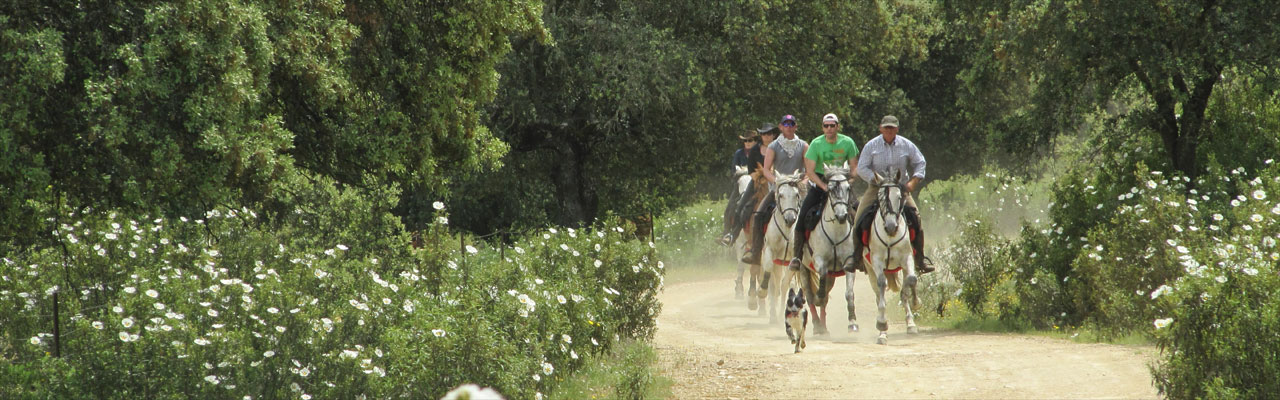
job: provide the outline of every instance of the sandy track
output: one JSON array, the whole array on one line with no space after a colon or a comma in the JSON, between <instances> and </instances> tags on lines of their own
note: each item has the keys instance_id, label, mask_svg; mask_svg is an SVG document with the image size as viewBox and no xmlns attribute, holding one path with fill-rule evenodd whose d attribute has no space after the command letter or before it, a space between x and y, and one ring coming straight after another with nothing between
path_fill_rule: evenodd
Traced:
<instances>
[{"instance_id":1,"label":"sandy track","mask_svg":"<svg viewBox=\"0 0 1280 400\"><path fill-rule=\"evenodd\" d=\"M808 348L794 355L781 322L771 325L768 318L747 309L745 300L733 300L732 276L726 275L715 279L669 284L662 295L663 309L654 343L659 352L663 374L674 379L673 396L680 399L697 398L737 399L948 398L1156 398L1147 365L1155 352L1153 348L1099 344L1081 344L1059 339L1009 334L980 334L933 330L922 325L920 334L906 334L897 302L892 300L888 346L876 345L874 296L864 276L859 276L855 293L861 332L845 333L844 282L837 282L829 312L831 336L809 336Z\"/></svg>"}]
</instances>

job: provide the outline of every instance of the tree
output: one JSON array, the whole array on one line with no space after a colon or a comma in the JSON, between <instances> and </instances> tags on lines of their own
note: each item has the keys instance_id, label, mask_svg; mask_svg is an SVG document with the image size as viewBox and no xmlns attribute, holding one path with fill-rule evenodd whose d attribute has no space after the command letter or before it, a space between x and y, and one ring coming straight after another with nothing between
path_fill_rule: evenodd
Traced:
<instances>
[{"instance_id":1,"label":"tree","mask_svg":"<svg viewBox=\"0 0 1280 400\"><path fill-rule=\"evenodd\" d=\"M954 4L972 22L985 24L993 55L1010 68L1029 70L1034 88L1032 116L1050 128L1026 132L1030 143L1045 143L1062 129L1073 129L1082 115L1110 105L1132 106L1131 120L1139 129L1158 135L1172 167L1195 179L1202 171L1198 149L1211 122L1204 116L1216 86L1227 72L1236 71L1247 74L1276 65L1280 52L1279 10L1269 4L1245 1L1206 1L1168 0L1149 2L1101 1L1038 1L1016 0Z\"/></svg>"},{"instance_id":2,"label":"tree","mask_svg":"<svg viewBox=\"0 0 1280 400\"><path fill-rule=\"evenodd\" d=\"M510 50L510 37L546 37L539 20L540 2L451 1L447 2L323 1L300 4L198 0L179 2L80 2L48 1L0 4L0 80L9 90L0 95L0 151L0 222L10 227L1 238L29 240L33 232L47 232L38 216L43 205L113 207L172 215L194 215L219 205L273 202L284 183L320 174L348 186L443 187L447 176L442 171L466 170L495 164L506 148L479 123L480 108L496 94L495 64Z\"/></svg>"}]
</instances>

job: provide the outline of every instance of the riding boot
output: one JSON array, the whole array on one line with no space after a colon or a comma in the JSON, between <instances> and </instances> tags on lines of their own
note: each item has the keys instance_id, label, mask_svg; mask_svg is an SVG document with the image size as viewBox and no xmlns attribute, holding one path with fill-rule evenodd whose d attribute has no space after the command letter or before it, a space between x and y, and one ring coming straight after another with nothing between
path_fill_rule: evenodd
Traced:
<instances>
[{"instance_id":1,"label":"riding boot","mask_svg":"<svg viewBox=\"0 0 1280 400\"><path fill-rule=\"evenodd\" d=\"M913 249L913 255L916 268L920 275L929 273L935 270L931 263L926 263L926 258L923 253L924 234L917 211L908 209L908 215L909 221L914 223L915 235L911 242Z\"/></svg>"},{"instance_id":2,"label":"riding boot","mask_svg":"<svg viewBox=\"0 0 1280 400\"><path fill-rule=\"evenodd\" d=\"M802 255L807 243L807 238L804 231L802 222L798 221L796 224L796 228L793 232L793 257L789 265L789 268L794 271L798 271L802 269Z\"/></svg>"}]
</instances>

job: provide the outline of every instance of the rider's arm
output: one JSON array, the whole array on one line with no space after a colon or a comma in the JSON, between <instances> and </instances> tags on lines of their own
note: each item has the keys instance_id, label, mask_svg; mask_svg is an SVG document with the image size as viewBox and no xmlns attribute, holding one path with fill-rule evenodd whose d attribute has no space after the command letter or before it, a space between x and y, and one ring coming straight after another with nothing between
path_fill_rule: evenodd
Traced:
<instances>
[{"instance_id":1,"label":"rider's arm","mask_svg":"<svg viewBox=\"0 0 1280 400\"><path fill-rule=\"evenodd\" d=\"M870 164L871 164L871 158L868 154L872 141L868 141L864 146L858 157L856 157L856 167L854 170L861 178L869 184L873 182L875 176Z\"/></svg>"},{"instance_id":2,"label":"rider's arm","mask_svg":"<svg viewBox=\"0 0 1280 400\"><path fill-rule=\"evenodd\" d=\"M762 172L767 181L772 183L777 181L773 171L774 152L771 147L766 147L764 150L764 157L763 168Z\"/></svg>"},{"instance_id":3,"label":"rider's arm","mask_svg":"<svg viewBox=\"0 0 1280 400\"><path fill-rule=\"evenodd\" d=\"M824 191L826 191L827 187L824 181L817 176L815 172L816 163L811 159L807 157L804 157L804 161L806 168L805 174L809 178L810 182L814 184L820 188Z\"/></svg>"},{"instance_id":4,"label":"rider's arm","mask_svg":"<svg viewBox=\"0 0 1280 400\"><path fill-rule=\"evenodd\" d=\"M914 192L915 189L922 180L922 178L918 176L914 176L906 183L905 188L907 192Z\"/></svg>"}]
</instances>

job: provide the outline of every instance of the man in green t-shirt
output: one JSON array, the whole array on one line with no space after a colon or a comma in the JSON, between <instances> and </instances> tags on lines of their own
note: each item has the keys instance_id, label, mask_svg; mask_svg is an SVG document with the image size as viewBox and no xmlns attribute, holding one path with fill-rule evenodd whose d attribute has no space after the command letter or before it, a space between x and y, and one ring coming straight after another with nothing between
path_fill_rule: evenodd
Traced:
<instances>
[{"instance_id":1,"label":"man in green t-shirt","mask_svg":"<svg viewBox=\"0 0 1280 400\"><path fill-rule=\"evenodd\" d=\"M838 165L847 164L855 175L859 151L853 139L840 133L840 124L835 114L828 114L823 117L822 125L824 134L813 139L804 156L806 171L810 187L800 209L801 220L795 224L793 256L790 265L790 269L797 270L801 268L802 251L807 243L805 232L809 224L803 223L812 208L821 204L827 199L827 186L822 176L825 172L825 164Z\"/></svg>"}]
</instances>

